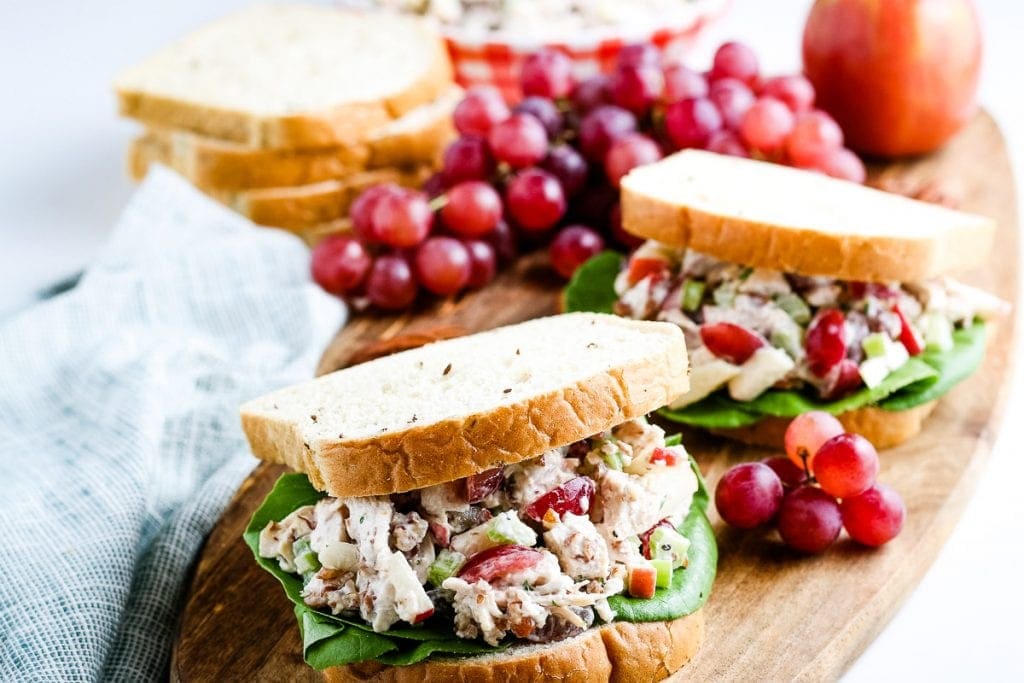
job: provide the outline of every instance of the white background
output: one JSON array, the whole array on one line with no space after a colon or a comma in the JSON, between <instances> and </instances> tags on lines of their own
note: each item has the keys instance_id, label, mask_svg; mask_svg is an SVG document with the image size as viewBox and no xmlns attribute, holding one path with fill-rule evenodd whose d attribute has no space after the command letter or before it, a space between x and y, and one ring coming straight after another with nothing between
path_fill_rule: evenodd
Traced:
<instances>
[{"instance_id":1,"label":"white background","mask_svg":"<svg viewBox=\"0 0 1024 683\"><path fill-rule=\"evenodd\" d=\"M231 0L158 3L127 0L42 0L38 2L5 2L0 9L0 83L3 89L0 128L0 317L26 304L35 290L84 266L95 252L132 191L123 164L124 151L135 126L116 117L110 82L115 72L194 26L248 3ZM1024 658L1020 655L1024 606L1024 542L1024 454L1022 450L1024 399L1019 371L1005 426L973 501L934 566L897 616L847 675L850 680L1007 680L1024 678ZM1011 146L1020 191L1024 160L1024 101L1020 75L1024 62L1024 4L1014 0L979 0L986 38L986 55L981 92L982 103L997 117ZM799 67L799 38L809 0L735 0L732 12L713 29L709 42L738 37L753 44L768 72L791 71ZM786 652L765 652L765 657L786 657Z\"/></svg>"}]
</instances>

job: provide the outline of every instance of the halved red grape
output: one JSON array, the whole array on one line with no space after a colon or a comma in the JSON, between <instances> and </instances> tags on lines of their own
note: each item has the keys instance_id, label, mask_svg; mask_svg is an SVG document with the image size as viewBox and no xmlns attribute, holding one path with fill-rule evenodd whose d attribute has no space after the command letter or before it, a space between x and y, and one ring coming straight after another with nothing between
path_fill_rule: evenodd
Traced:
<instances>
[{"instance_id":1,"label":"halved red grape","mask_svg":"<svg viewBox=\"0 0 1024 683\"><path fill-rule=\"evenodd\" d=\"M585 157L594 162L601 163L611 144L620 137L637 129L637 121L635 116L625 109L611 105L602 105L595 108L583 117L579 126L579 146Z\"/></svg>"},{"instance_id":2,"label":"halved red grape","mask_svg":"<svg viewBox=\"0 0 1024 683\"><path fill-rule=\"evenodd\" d=\"M434 214L424 193L402 188L402 190L388 193L378 199L373 208L372 220L374 228L382 242L388 245L401 248L414 246L420 243L430 233L434 220Z\"/></svg>"},{"instance_id":3,"label":"halved red grape","mask_svg":"<svg viewBox=\"0 0 1024 683\"><path fill-rule=\"evenodd\" d=\"M608 180L613 187L619 187L621 178L634 168L658 161L662 156L661 150L656 142L649 137L640 133L630 133L621 137L612 143L605 157L604 166Z\"/></svg>"},{"instance_id":4,"label":"halved red grape","mask_svg":"<svg viewBox=\"0 0 1024 683\"><path fill-rule=\"evenodd\" d=\"M794 115L786 105L780 100L770 97L762 97L756 100L745 113L740 128L740 134L745 143L751 147L767 153L775 153L782 149L788 136L792 130L795 122Z\"/></svg>"},{"instance_id":5,"label":"halved red grape","mask_svg":"<svg viewBox=\"0 0 1024 683\"><path fill-rule=\"evenodd\" d=\"M837 539L842 527L842 519L838 503L834 498L818 488L810 486L804 486L794 490L783 498L777 519L777 527L784 543L789 547L800 552L815 554L825 551Z\"/></svg>"},{"instance_id":6,"label":"halved red grape","mask_svg":"<svg viewBox=\"0 0 1024 683\"><path fill-rule=\"evenodd\" d=\"M552 265L559 274L566 279L570 278L577 268L593 256L601 252L604 248L604 241L600 234L590 228L580 225L570 225L560 231L551 244L549 253Z\"/></svg>"},{"instance_id":7,"label":"halved red grape","mask_svg":"<svg viewBox=\"0 0 1024 683\"><path fill-rule=\"evenodd\" d=\"M725 77L734 78L753 86L759 75L759 63L755 52L748 46L742 43L734 41L724 43L718 48L714 56L711 70L709 74L709 80L714 81Z\"/></svg>"},{"instance_id":8,"label":"halved red grape","mask_svg":"<svg viewBox=\"0 0 1024 683\"><path fill-rule=\"evenodd\" d=\"M690 98L675 102L667 107L665 114L665 125L667 134L674 145L678 148L703 147L711 135L722 127L722 117L717 107L707 98Z\"/></svg>"},{"instance_id":9,"label":"halved red grape","mask_svg":"<svg viewBox=\"0 0 1024 683\"><path fill-rule=\"evenodd\" d=\"M466 180L486 180L494 171L495 163L485 139L478 136L471 135L461 137L450 143L443 154L442 169L442 174L447 187Z\"/></svg>"},{"instance_id":10,"label":"halved red grape","mask_svg":"<svg viewBox=\"0 0 1024 683\"><path fill-rule=\"evenodd\" d=\"M587 179L588 169L586 161L574 148L567 144L560 144L551 148L544 160L540 164L541 168L553 174L561 184L566 197L572 198L582 189Z\"/></svg>"},{"instance_id":11,"label":"halved red grape","mask_svg":"<svg viewBox=\"0 0 1024 683\"><path fill-rule=\"evenodd\" d=\"M399 254L385 254L376 258L366 279L366 295L373 305L386 310L398 310L408 307L415 299L417 292L417 286L410 266L407 260Z\"/></svg>"},{"instance_id":12,"label":"halved red grape","mask_svg":"<svg viewBox=\"0 0 1024 683\"><path fill-rule=\"evenodd\" d=\"M546 155L548 147L547 133L540 121L531 115L519 113L512 115L492 127L488 135L488 143L492 153L497 160L506 162L513 168L524 168L536 164Z\"/></svg>"},{"instance_id":13,"label":"halved red grape","mask_svg":"<svg viewBox=\"0 0 1024 683\"><path fill-rule=\"evenodd\" d=\"M807 479L807 475L803 467L795 464L787 456L775 456L760 461L773 470L778 476L785 488L794 488L803 484Z\"/></svg>"},{"instance_id":14,"label":"halved red grape","mask_svg":"<svg viewBox=\"0 0 1024 683\"><path fill-rule=\"evenodd\" d=\"M734 364L740 365L744 363L760 348L766 345L765 339L757 333L746 328L732 323L723 322L702 325L699 332L702 341L711 353Z\"/></svg>"},{"instance_id":15,"label":"halved red grape","mask_svg":"<svg viewBox=\"0 0 1024 683\"><path fill-rule=\"evenodd\" d=\"M664 86L662 98L665 103L670 104L685 99L706 97L709 90L706 78L701 74L681 64L673 64L663 70Z\"/></svg>"},{"instance_id":16,"label":"halved red grape","mask_svg":"<svg viewBox=\"0 0 1024 683\"><path fill-rule=\"evenodd\" d=\"M466 502L473 504L481 501L499 488L504 480L504 472L502 467L498 467L479 473L471 475L463 480L464 484L464 491Z\"/></svg>"},{"instance_id":17,"label":"halved red grape","mask_svg":"<svg viewBox=\"0 0 1024 683\"><path fill-rule=\"evenodd\" d=\"M843 133L837 123L827 113L817 110L800 113L797 117L793 129L786 142L786 151L789 159L797 166L807 166L812 165L825 155L841 147L843 143Z\"/></svg>"},{"instance_id":18,"label":"halved red grape","mask_svg":"<svg viewBox=\"0 0 1024 683\"><path fill-rule=\"evenodd\" d=\"M546 513L551 510L559 516L569 513L576 515L585 515L589 512L592 500L596 492L596 483L588 477L578 476L548 491L525 507L523 513L528 517L536 521L542 521Z\"/></svg>"},{"instance_id":19,"label":"halved red grape","mask_svg":"<svg viewBox=\"0 0 1024 683\"><path fill-rule=\"evenodd\" d=\"M813 106L815 95L814 87L807 78L801 74L772 77L765 82L760 92L764 95L774 97L784 102L795 114L809 109Z\"/></svg>"},{"instance_id":20,"label":"halved red grape","mask_svg":"<svg viewBox=\"0 0 1024 683\"><path fill-rule=\"evenodd\" d=\"M895 490L886 484L878 483L857 496L844 499L841 504L843 524L851 538L857 542L870 547L877 547L895 538L901 531L906 515L906 509L901 497Z\"/></svg>"},{"instance_id":21,"label":"halved red grape","mask_svg":"<svg viewBox=\"0 0 1024 683\"><path fill-rule=\"evenodd\" d=\"M845 498L859 495L873 485L880 469L880 462L876 449L868 440L857 434L844 433L835 436L822 444L814 457L813 468L814 475L822 489L829 494L838 498Z\"/></svg>"},{"instance_id":22,"label":"halved red grape","mask_svg":"<svg viewBox=\"0 0 1024 683\"><path fill-rule=\"evenodd\" d=\"M751 529L771 521L778 512L784 494L782 482L773 469L762 463L755 462L737 465L729 469L720 479L715 490L715 505L722 519L732 526L742 529Z\"/></svg>"},{"instance_id":23,"label":"halved red grape","mask_svg":"<svg viewBox=\"0 0 1024 683\"><path fill-rule=\"evenodd\" d=\"M470 584L480 580L490 582L509 574L531 568L537 564L543 557L540 551L517 545L499 545L482 551L471 556L458 572L457 576Z\"/></svg>"},{"instance_id":24,"label":"halved red grape","mask_svg":"<svg viewBox=\"0 0 1024 683\"><path fill-rule=\"evenodd\" d=\"M924 349L924 342L919 332L914 327L898 304L893 304L892 310L898 316L901 328L900 335L900 341L904 345L911 356L919 355Z\"/></svg>"},{"instance_id":25,"label":"halved red grape","mask_svg":"<svg viewBox=\"0 0 1024 683\"><path fill-rule=\"evenodd\" d=\"M844 433L844 428L840 421L832 415L823 411L809 411L794 418L787 427L784 437L784 448L791 462L802 470L813 472L813 460L821 445L836 436Z\"/></svg>"},{"instance_id":26,"label":"halved red grape","mask_svg":"<svg viewBox=\"0 0 1024 683\"><path fill-rule=\"evenodd\" d=\"M846 356L846 342L845 319L842 312L837 309L826 309L819 312L811 322L808 328L805 340L805 347L811 371L818 377L823 377Z\"/></svg>"},{"instance_id":27,"label":"halved red grape","mask_svg":"<svg viewBox=\"0 0 1024 683\"><path fill-rule=\"evenodd\" d=\"M326 291L340 296L358 287L363 281L371 266L371 257L358 239L348 236L334 235L326 238L316 245L312 252L311 263L311 273L315 282Z\"/></svg>"},{"instance_id":28,"label":"halved red grape","mask_svg":"<svg viewBox=\"0 0 1024 683\"><path fill-rule=\"evenodd\" d=\"M467 287L475 289L483 287L494 278L497 268L497 261L496 252L491 243L481 240L465 240L464 244L470 256L471 269Z\"/></svg>"},{"instance_id":29,"label":"halved red grape","mask_svg":"<svg viewBox=\"0 0 1024 683\"><path fill-rule=\"evenodd\" d=\"M614 103L640 117L646 115L652 104L660 98L663 90L664 84L662 72L657 66L647 65L637 66L619 66L612 75L610 84L612 97Z\"/></svg>"},{"instance_id":30,"label":"halved red grape","mask_svg":"<svg viewBox=\"0 0 1024 683\"><path fill-rule=\"evenodd\" d=\"M486 136L494 125L508 117L509 109L499 90L493 86L487 85L478 85L468 89L464 97L456 107L453 113L454 124L459 133Z\"/></svg>"},{"instance_id":31,"label":"halved red grape","mask_svg":"<svg viewBox=\"0 0 1024 683\"><path fill-rule=\"evenodd\" d=\"M520 84L524 95L556 99L568 96L572 89L573 84L572 71L572 61L564 52L554 49L544 48L528 56L523 63L520 74Z\"/></svg>"},{"instance_id":32,"label":"halved red grape","mask_svg":"<svg viewBox=\"0 0 1024 683\"><path fill-rule=\"evenodd\" d=\"M829 401L836 400L849 394L864 384L860 375L858 363L849 358L844 358L829 371L825 378L826 381L820 392L822 398Z\"/></svg>"},{"instance_id":33,"label":"halved red grape","mask_svg":"<svg viewBox=\"0 0 1024 683\"><path fill-rule=\"evenodd\" d=\"M733 78L721 78L711 83L709 90L708 97L715 105L721 114L723 123L726 128L735 131L740 129L745 115L755 101L754 92L743 82Z\"/></svg>"},{"instance_id":34,"label":"halved red grape","mask_svg":"<svg viewBox=\"0 0 1024 683\"><path fill-rule=\"evenodd\" d=\"M557 223L565 213L566 207L565 196L561 185L553 175L540 169L527 169L514 176L509 182L506 188L506 207L509 214L518 226L528 231L541 231L549 229Z\"/></svg>"},{"instance_id":35,"label":"halved red grape","mask_svg":"<svg viewBox=\"0 0 1024 683\"><path fill-rule=\"evenodd\" d=\"M531 115L541 122L547 132L549 139L553 139L561 132L564 122L563 115L552 100L537 96L530 96L525 98L514 107L513 112Z\"/></svg>"},{"instance_id":36,"label":"halved red grape","mask_svg":"<svg viewBox=\"0 0 1024 683\"><path fill-rule=\"evenodd\" d=\"M440 213L445 225L453 232L464 237L477 237L485 235L494 229L501 217L503 208L501 198L497 191L489 184L475 180L462 182L453 186L448 192L448 201L442 208Z\"/></svg>"},{"instance_id":37,"label":"halved red grape","mask_svg":"<svg viewBox=\"0 0 1024 683\"><path fill-rule=\"evenodd\" d=\"M471 265L470 256L463 243L453 237L436 236L428 239L421 244L415 254L416 273L418 281L429 291L440 296L449 296L458 292L468 284L471 273Z\"/></svg>"}]
</instances>

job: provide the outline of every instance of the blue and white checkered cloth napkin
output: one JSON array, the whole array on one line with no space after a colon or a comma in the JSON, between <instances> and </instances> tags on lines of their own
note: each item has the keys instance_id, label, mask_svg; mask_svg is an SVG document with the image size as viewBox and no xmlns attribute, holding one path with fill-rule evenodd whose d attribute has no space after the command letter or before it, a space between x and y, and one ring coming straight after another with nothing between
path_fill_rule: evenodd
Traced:
<instances>
[{"instance_id":1,"label":"blue and white checkered cloth napkin","mask_svg":"<svg viewBox=\"0 0 1024 683\"><path fill-rule=\"evenodd\" d=\"M343 308L308 281L308 251L298 239L280 231L259 229L202 196L172 172L156 168L131 201L103 253L74 290L0 324L0 680L150 680L164 677L187 572L205 535L255 461L249 456L236 412L240 403L263 392L311 376L320 353L342 321Z\"/></svg>"}]
</instances>

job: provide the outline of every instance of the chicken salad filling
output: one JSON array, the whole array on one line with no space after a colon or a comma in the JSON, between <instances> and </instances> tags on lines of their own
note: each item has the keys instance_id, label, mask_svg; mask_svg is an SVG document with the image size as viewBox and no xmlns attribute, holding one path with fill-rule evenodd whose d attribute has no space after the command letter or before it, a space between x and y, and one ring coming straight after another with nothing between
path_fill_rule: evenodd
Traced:
<instances>
[{"instance_id":1,"label":"chicken salad filling","mask_svg":"<svg viewBox=\"0 0 1024 683\"><path fill-rule=\"evenodd\" d=\"M681 326L691 355L691 390L670 406L679 410L724 389L733 401L751 401L770 389L809 391L822 401L834 401L859 390L876 388L914 357L926 352L944 352L953 348L956 332L1004 313L1006 304L992 295L945 277L922 283L871 283L801 276L726 262L691 250L678 250L650 241L638 247L616 279L614 312L625 317L669 321Z\"/></svg>"},{"instance_id":2,"label":"chicken salad filling","mask_svg":"<svg viewBox=\"0 0 1024 683\"><path fill-rule=\"evenodd\" d=\"M461 480L406 493L360 498L321 498L263 526L258 539L258 555L276 563L283 572L302 577L301 599L305 605L335 615L358 619L377 632L436 619L452 624L457 638L483 641L492 647L508 641L547 642L575 635L597 622L609 622L617 617L609 602L621 594L643 599L653 597L657 588L669 586L674 573L686 570L690 541L678 531L690 510L699 483L683 446L667 444L663 430L638 418L593 437L516 464L494 469Z\"/></svg>"}]
</instances>

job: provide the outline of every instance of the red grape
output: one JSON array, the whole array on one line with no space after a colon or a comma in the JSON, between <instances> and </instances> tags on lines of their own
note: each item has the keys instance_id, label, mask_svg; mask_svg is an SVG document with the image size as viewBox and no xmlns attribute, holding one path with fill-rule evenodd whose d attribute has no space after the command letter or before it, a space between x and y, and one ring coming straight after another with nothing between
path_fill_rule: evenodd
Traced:
<instances>
[{"instance_id":1,"label":"red grape","mask_svg":"<svg viewBox=\"0 0 1024 683\"><path fill-rule=\"evenodd\" d=\"M809 109L813 106L815 95L814 87L808 79L801 74L772 77L765 82L760 92L764 95L774 97L784 102L795 114Z\"/></svg>"},{"instance_id":2,"label":"red grape","mask_svg":"<svg viewBox=\"0 0 1024 683\"><path fill-rule=\"evenodd\" d=\"M862 385L862 379L859 372L859 365L850 358L843 358L825 377L826 382L820 391L821 397L826 400L835 400L850 393Z\"/></svg>"},{"instance_id":3,"label":"red grape","mask_svg":"<svg viewBox=\"0 0 1024 683\"><path fill-rule=\"evenodd\" d=\"M379 199L373 209L372 220L376 231L383 243L396 247L410 247L419 244L429 234L435 218L425 194L407 189L385 194Z\"/></svg>"},{"instance_id":4,"label":"red grape","mask_svg":"<svg viewBox=\"0 0 1024 683\"><path fill-rule=\"evenodd\" d=\"M777 456L764 459L761 462L773 470L781 481L784 487L793 488L800 486L807 480L807 475L802 466L795 465L788 457L782 456Z\"/></svg>"},{"instance_id":5,"label":"red grape","mask_svg":"<svg viewBox=\"0 0 1024 683\"><path fill-rule=\"evenodd\" d=\"M334 235L324 239L312 250L311 271L314 281L326 291L336 295L342 295L358 287L363 281L371 265L371 258L358 239L348 236Z\"/></svg>"},{"instance_id":6,"label":"red grape","mask_svg":"<svg viewBox=\"0 0 1024 683\"><path fill-rule=\"evenodd\" d=\"M604 241L600 234L590 228L579 225L571 225L561 230L552 242L550 248L550 259L555 270L566 279L570 278L577 268L593 256L601 252L604 248Z\"/></svg>"},{"instance_id":7,"label":"red grape","mask_svg":"<svg viewBox=\"0 0 1024 683\"><path fill-rule=\"evenodd\" d=\"M783 498L783 484L773 469L762 463L744 463L730 468L719 481L715 490L715 505L720 515L725 522L737 528L750 529L771 521L777 513Z\"/></svg>"},{"instance_id":8,"label":"red grape","mask_svg":"<svg viewBox=\"0 0 1024 683\"><path fill-rule=\"evenodd\" d=\"M572 61L565 53L552 49L542 49L528 56L522 66L520 74L520 83L523 93L528 96L534 95L551 99L556 99L568 96L573 87L572 68Z\"/></svg>"},{"instance_id":9,"label":"red grape","mask_svg":"<svg viewBox=\"0 0 1024 683\"><path fill-rule=\"evenodd\" d=\"M540 167L554 175L561 184L566 197L572 198L581 190L587 180L588 168L585 160L576 149L566 144L560 144L550 149L545 159L541 162Z\"/></svg>"},{"instance_id":10,"label":"red grape","mask_svg":"<svg viewBox=\"0 0 1024 683\"><path fill-rule=\"evenodd\" d=\"M492 128L488 136L488 142L495 159L506 162L515 169L531 166L539 162L547 154L548 142L547 133L542 123L532 115L519 113L512 115Z\"/></svg>"},{"instance_id":11,"label":"red grape","mask_svg":"<svg viewBox=\"0 0 1024 683\"><path fill-rule=\"evenodd\" d=\"M465 501L471 504L478 503L486 498L500 487L504 479L504 471L502 467L498 467L475 474L474 474L462 480L465 488Z\"/></svg>"},{"instance_id":12,"label":"red grape","mask_svg":"<svg viewBox=\"0 0 1024 683\"><path fill-rule=\"evenodd\" d=\"M873 485L880 469L879 457L875 448L869 441L860 435L843 433L830 439L820 446L814 458L813 471L816 479L824 491L838 498L845 498L858 495Z\"/></svg>"},{"instance_id":13,"label":"red grape","mask_svg":"<svg viewBox=\"0 0 1024 683\"><path fill-rule=\"evenodd\" d=\"M743 118L740 128L741 135L745 143L751 147L769 153L773 153L782 149L788 136L793 128L795 120L793 113L782 101L771 97L760 97L749 108Z\"/></svg>"},{"instance_id":14,"label":"red grape","mask_svg":"<svg viewBox=\"0 0 1024 683\"><path fill-rule=\"evenodd\" d=\"M472 555L466 563L459 569L458 576L470 584L481 580L489 582L512 573L522 571L534 566L543 559L543 554L538 550L517 545L499 545L484 550Z\"/></svg>"},{"instance_id":15,"label":"red grape","mask_svg":"<svg viewBox=\"0 0 1024 683\"><path fill-rule=\"evenodd\" d=\"M495 249L490 243L482 240L467 240L463 243L469 253L471 269L467 287L475 289L483 287L494 278L497 268L497 261Z\"/></svg>"},{"instance_id":16,"label":"red grape","mask_svg":"<svg viewBox=\"0 0 1024 683\"><path fill-rule=\"evenodd\" d=\"M652 43L635 43L624 45L621 49L617 61L617 66L621 67L626 66L630 67L645 66L660 66L661 56L657 48Z\"/></svg>"},{"instance_id":17,"label":"red grape","mask_svg":"<svg viewBox=\"0 0 1024 683\"><path fill-rule=\"evenodd\" d=\"M464 237L480 237L492 231L502 216L502 202L499 194L492 186L480 180L460 182L449 190L447 203L443 207L440 213L445 225L453 232Z\"/></svg>"},{"instance_id":18,"label":"red grape","mask_svg":"<svg viewBox=\"0 0 1024 683\"><path fill-rule=\"evenodd\" d=\"M732 130L739 130L746 113L755 102L755 96L749 87L743 82L733 78L721 78L710 85L708 97L715 105L721 114L724 126Z\"/></svg>"},{"instance_id":19,"label":"red grape","mask_svg":"<svg viewBox=\"0 0 1024 683\"><path fill-rule=\"evenodd\" d=\"M612 97L615 104L641 117L645 115L653 103L661 97L664 85L663 75L659 67L648 65L638 66L619 66L612 75L610 84Z\"/></svg>"},{"instance_id":20,"label":"red grape","mask_svg":"<svg viewBox=\"0 0 1024 683\"><path fill-rule=\"evenodd\" d=\"M810 411L797 416L791 421L786 430L784 438L784 448L791 462L800 468L813 472L813 460L822 444L834 437L844 433L844 427L837 418L830 414L822 411Z\"/></svg>"},{"instance_id":21,"label":"red grape","mask_svg":"<svg viewBox=\"0 0 1024 683\"><path fill-rule=\"evenodd\" d=\"M554 139L561 131L564 123L563 115L552 100L537 96L528 96L516 105L512 112L531 115L536 118L544 127L550 139Z\"/></svg>"},{"instance_id":22,"label":"red grape","mask_svg":"<svg viewBox=\"0 0 1024 683\"><path fill-rule=\"evenodd\" d=\"M749 153L735 134L727 130L719 130L712 134L708 140L705 148L709 151L721 154L745 158L749 157Z\"/></svg>"},{"instance_id":23,"label":"red grape","mask_svg":"<svg viewBox=\"0 0 1024 683\"><path fill-rule=\"evenodd\" d=\"M732 363L739 365L744 363L760 348L766 344L764 338L747 328L728 322L702 324L699 331L701 340L711 353Z\"/></svg>"},{"instance_id":24,"label":"red grape","mask_svg":"<svg viewBox=\"0 0 1024 683\"><path fill-rule=\"evenodd\" d=\"M381 236L373 219L374 210L381 199L385 196L391 194L401 194L402 190L399 186L393 183L374 185L360 193L352 203L349 209L349 216L352 222L354 233L366 244L374 244L383 242Z\"/></svg>"},{"instance_id":25,"label":"red grape","mask_svg":"<svg viewBox=\"0 0 1024 683\"><path fill-rule=\"evenodd\" d=\"M839 506L834 498L817 487L805 486L796 489L786 495L782 502L777 519L777 526L784 543L791 548L801 552L813 554L823 552L837 539L842 527L842 519Z\"/></svg>"},{"instance_id":26,"label":"red grape","mask_svg":"<svg viewBox=\"0 0 1024 683\"><path fill-rule=\"evenodd\" d=\"M493 173L495 165L486 141L480 137L472 135L459 138L448 145L443 156L442 174L446 185L450 186L465 180L485 180Z\"/></svg>"},{"instance_id":27,"label":"red grape","mask_svg":"<svg viewBox=\"0 0 1024 683\"><path fill-rule=\"evenodd\" d=\"M429 291L440 296L449 296L458 292L468 284L471 274L471 261L469 253L464 244L455 238L444 236L434 236L421 243L415 254L416 273L418 281Z\"/></svg>"},{"instance_id":28,"label":"red grape","mask_svg":"<svg viewBox=\"0 0 1024 683\"><path fill-rule=\"evenodd\" d=\"M848 149L840 148L831 151L818 158L814 164L803 168L819 171L833 177L858 183L863 183L866 178L866 171L863 161L854 153Z\"/></svg>"},{"instance_id":29,"label":"red grape","mask_svg":"<svg viewBox=\"0 0 1024 683\"><path fill-rule=\"evenodd\" d=\"M846 356L846 340L845 319L841 311L837 309L826 309L819 312L811 322L806 333L805 346L807 357L812 373L819 377L823 377Z\"/></svg>"},{"instance_id":30,"label":"red grape","mask_svg":"<svg viewBox=\"0 0 1024 683\"><path fill-rule=\"evenodd\" d=\"M681 64L675 64L666 68L663 73L664 83L663 100L669 104L685 99L705 97L708 93L709 89L707 81L703 75Z\"/></svg>"},{"instance_id":31,"label":"red grape","mask_svg":"<svg viewBox=\"0 0 1024 683\"><path fill-rule=\"evenodd\" d=\"M506 220L500 220L493 230L489 234L485 236L485 240L492 246L499 263L508 263L514 259L518 251L517 236Z\"/></svg>"},{"instance_id":32,"label":"red grape","mask_svg":"<svg viewBox=\"0 0 1024 683\"><path fill-rule=\"evenodd\" d=\"M606 75L600 74L588 78L578 83L574 89L571 96L573 106L578 113L585 114L599 106L611 103L610 78Z\"/></svg>"},{"instance_id":33,"label":"red grape","mask_svg":"<svg viewBox=\"0 0 1024 683\"><path fill-rule=\"evenodd\" d=\"M609 147L614 140L637 129L637 121L635 116L628 111L619 107L611 105L601 105L589 112L581 121L579 127L579 140L580 148L586 158L597 163L601 163Z\"/></svg>"},{"instance_id":34,"label":"red grape","mask_svg":"<svg viewBox=\"0 0 1024 683\"><path fill-rule=\"evenodd\" d=\"M656 142L648 136L638 133L630 133L619 138L610 146L605 158L604 166L607 178L613 187L619 187L621 178L635 167L656 162L662 157L661 151Z\"/></svg>"},{"instance_id":35,"label":"red grape","mask_svg":"<svg viewBox=\"0 0 1024 683\"><path fill-rule=\"evenodd\" d=\"M678 101L668 106L665 113L665 125L668 136L677 148L702 147L706 144L711 134L718 130L722 127L722 117L715 105L709 100L705 98L691 98Z\"/></svg>"},{"instance_id":36,"label":"red grape","mask_svg":"<svg viewBox=\"0 0 1024 683\"><path fill-rule=\"evenodd\" d=\"M841 147L843 143L843 133L839 126L827 113L817 110L813 110L798 114L793 129L786 142L786 149L789 160L797 166L809 166L814 164L824 155Z\"/></svg>"},{"instance_id":37,"label":"red grape","mask_svg":"<svg viewBox=\"0 0 1024 683\"><path fill-rule=\"evenodd\" d=\"M523 514L536 522L542 521L550 509L560 516L568 512L575 515L585 515L589 512L591 503L596 491L596 483L587 476L577 476L543 494L524 508Z\"/></svg>"},{"instance_id":38,"label":"red grape","mask_svg":"<svg viewBox=\"0 0 1024 683\"><path fill-rule=\"evenodd\" d=\"M408 307L415 299L417 292L417 287L412 271L406 259L398 254L386 254L378 257L372 265L366 281L366 294L371 303L384 310L398 310Z\"/></svg>"},{"instance_id":39,"label":"red grape","mask_svg":"<svg viewBox=\"0 0 1024 683\"><path fill-rule=\"evenodd\" d=\"M439 171L430 175L424 183L422 187L423 191L431 200L443 194L447 184L443 173Z\"/></svg>"},{"instance_id":40,"label":"red grape","mask_svg":"<svg viewBox=\"0 0 1024 683\"><path fill-rule=\"evenodd\" d=\"M900 533L906 516L906 508L899 494L893 488L881 483L877 483L859 495L844 499L841 504L843 524L852 539L864 545L876 547L888 542Z\"/></svg>"},{"instance_id":41,"label":"red grape","mask_svg":"<svg viewBox=\"0 0 1024 683\"><path fill-rule=\"evenodd\" d=\"M499 90L493 86L487 85L478 85L467 90L465 96L456 107L453 113L454 124L459 133L486 136L494 125L508 117L509 109Z\"/></svg>"},{"instance_id":42,"label":"red grape","mask_svg":"<svg viewBox=\"0 0 1024 683\"><path fill-rule=\"evenodd\" d=\"M509 182L506 188L506 206L509 213L518 226L528 231L543 231L553 226L564 216L566 209L566 199L561 185L553 175L540 169L527 169L514 176Z\"/></svg>"},{"instance_id":43,"label":"red grape","mask_svg":"<svg viewBox=\"0 0 1024 683\"><path fill-rule=\"evenodd\" d=\"M892 310L898 318L901 326L899 338L901 342L911 356L919 355L924 349L924 341L919 333L914 327L898 304L893 304Z\"/></svg>"},{"instance_id":44,"label":"red grape","mask_svg":"<svg viewBox=\"0 0 1024 683\"><path fill-rule=\"evenodd\" d=\"M622 225L621 214L621 206L617 201L609 212L609 220L612 239L627 249L631 250L641 245L644 241L643 239L625 231Z\"/></svg>"},{"instance_id":45,"label":"red grape","mask_svg":"<svg viewBox=\"0 0 1024 683\"><path fill-rule=\"evenodd\" d=\"M738 42L726 42L719 47L714 55L712 68L709 74L709 80L714 81L725 77L734 78L752 86L756 82L759 71L759 65L757 57L753 50L745 44Z\"/></svg>"}]
</instances>

